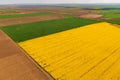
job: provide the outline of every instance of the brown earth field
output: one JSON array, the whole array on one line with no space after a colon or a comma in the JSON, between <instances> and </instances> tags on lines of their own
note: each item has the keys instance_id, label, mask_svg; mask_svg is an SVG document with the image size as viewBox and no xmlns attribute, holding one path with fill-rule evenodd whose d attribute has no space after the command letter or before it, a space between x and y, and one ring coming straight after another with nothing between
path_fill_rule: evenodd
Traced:
<instances>
[{"instance_id":1,"label":"brown earth field","mask_svg":"<svg viewBox=\"0 0 120 80\"><path fill-rule=\"evenodd\" d=\"M120 18L104 18L104 20L120 20Z\"/></svg>"},{"instance_id":2,"label":"brown earth field","mask_svg":"<svg viewBox=\"0 0 120 80\"><path fill-rule=\"evenodd\" d=\"M59 15L43 15L45 16L40 16L28 17L14 18L4 19L0 19L0 26L6 26L10 25L19 24L27 23L40 21L49 20L59 19L63 17Z\"/></svg>"},{"instance_id":3,"label":"brown earth field","mask_svg":"<svg viewBox=\"0 0 120 80\"><path fill-rule=\"evenodd\" d=\"M28 11L20 10L16 10L16 12L6 12L8 11L4 12L6 11L0 12L0 15L10 15L19 14L23 14L36 13L41 11Z\"/></svg>"},{"instance_id":4,"label":"brown earth field","mask_svg":"<svg viewBox=\"0 0 120 80\"><path fill-rule=\"evenodd\" d=\"M0 6L0 9L3 10L8 10L12 11L10 10L15 11L17 12L4 12L0 13L0 15L4 15L13 14L24 14L33 13L42 12L46 12L50 10L59 11L63 10L61 11L65 10L64 11L70 10L73 8L68 9L70 8L55 7L52 7L48 6L50 7L46 6L36 6L32 7L32 6L27 7L13 6Z\"/></svg>"},{"instance_id":5,"label":"brown earth field","mask_svg":"<svg viewBox=\"0 0 120 80\"><path fill-rule=\"evenodd\" d=\"M72 8L70 9L66 8L62 8L50 7L45 6L41 7L43 6L39 7L3 7L2 9L0 5L0 9L4 11L2 11L1 10L0 15L7 15L20 14L26 14L33 13L44 12L48 12L52 10L53 11L67 11L72 10ZM5 11L8 10L10 11ZM73 10L74 10L74 9L73 8Z\"/></svg>"},{"instance_id":6,"label":"brown earth field","mask_svg":"<svg viewBox=\"0 0 120 80\"><path fill-rule=\"evenodd\" d=\"M48 9L50 10L46 10L46 12L49 12L57 14L72 14L78 17L79 16L83 17L84 18L99 18L100 17L101 19L102 15L100 13L99 15L97 11L83 10L77 10L79 9L74 10L76 9L63 11L61 10L56 10Z\"/></svg>"},{"instance_id":7,"label":"brown earth field","mask_svg":"<svg viewBox=\"0 0 120 80\"><path fill-rule=\"evenodd\" d=\"M93 19L98 19L103 18L103 15L97 14L84 14L79 16L80 18Z\"/></svg>"},{"instance_id":8,"label":"brown earth field","mask_svg":"<svg viewBox=\"0 0 120 80\"><path fill-rule=\"evenodd\" d=\"M4 32L0 30L0 80L53 80L52 77L47 74L43 69L38 66L37 65L22 49L7 36Z\"/></svg>"},{"instance_id":9,"label":"brown earth field","mask_svg":"<svg viewBox=\"0 0 120 80\"><path fill-rule=\"evenodd\" d=\"M1 10L0 15L8 15L21 14L27 14L36 13L45 12L49 12L46 10L41 10L43 9L36 10L32 9L34 10L31 10L27 9L29 10L25 9L27 10L21 9L22 10L16 9L11 9L11 10L7 12L8 11L4 11L2 12ZM5 9L4 8L4 10L5 10ZM12 13L12 11L13 11L13 12Z\"/></svg>"},{"instance_id":10,"label":"brown earth field","mask_svg":"<svg viewBox=\"0 0 120 80\"><path fill-rule=\"evenodd\" d=\"M69 14L80 15L85 13L89 13L87 11L81 10L77 11L79 10L72 11L66 10L67 11L55 10L49 9L51 10L46 10L46 12L49 12L59 14Z\"/></svg>"}]
</instances>

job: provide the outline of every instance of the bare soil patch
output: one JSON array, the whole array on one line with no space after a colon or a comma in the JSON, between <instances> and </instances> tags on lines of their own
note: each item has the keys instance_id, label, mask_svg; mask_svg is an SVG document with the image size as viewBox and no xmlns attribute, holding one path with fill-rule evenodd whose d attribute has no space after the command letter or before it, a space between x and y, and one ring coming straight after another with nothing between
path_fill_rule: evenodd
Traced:
<instances>
[{"instance_id":1,"label":"bare soil patch","mask_svg":"<svg viewBox=\"0 0 120 80\"><path fill-rule=\"evenodd\" d=\"M120 12L116 12L115 14L120 14Z\"/></svg>"},{"instance_id":2,"label":"bare soil patch","mask_svg":"<svg viewBox=\"0 0 120 80\"><path fill-rule=\"evenodd\" d=\"M0 19L0 26L6 26L10 25L19 24L27 23L40 21L49 20L59 19L63 17L59 15L46 15L44 16L40 16L28 17L16 18L4 19Z\"/></svg>"},{"instance_id":3,"label":"bare soil patch","mask_svg":"<svg viewBox=\"0 0 120 80\"><path fill-rule=\"evenodd\" d=\"M24 9L11 9L8 11L5 9L2 10L4 11L0 11L0 15L8 15L21 14L29 14L34 13L47 12L49 10L39 9L26 9L22 8Z\"/></svg>"},{"instance_id":4,"label":"bare soil patch","mask_svg":"<svg viewBox=\"0 0 120 80\"><path fill-rule=\"evenodd\" d=\"M84 14L79 16L80 18L93 19L99 19L103 17L103 15L97 14Z\"/></svg>"},{"instance_id":5,"label":"bare soil patch","mask_svg":"<svg viewBox=\"0 0 120 80\"><path fill-rule=\"evenodd\" d=\"M120 18L104 18L104 20L120 20Z\"/></svg>"},{"instance_id":6,"label":"bare soil patch","mask_svg":"<svg viewBox=\"0 0 120 80\"><path fill-rule=\"evenodd\" d=\"M52 78L45 73L41 68L39 69L32 60L33 59L31 59L26 55L25 55L26 53L15 43L3 32L0 29L0 80L52 80Z\"/></svg>"}]
</instances>

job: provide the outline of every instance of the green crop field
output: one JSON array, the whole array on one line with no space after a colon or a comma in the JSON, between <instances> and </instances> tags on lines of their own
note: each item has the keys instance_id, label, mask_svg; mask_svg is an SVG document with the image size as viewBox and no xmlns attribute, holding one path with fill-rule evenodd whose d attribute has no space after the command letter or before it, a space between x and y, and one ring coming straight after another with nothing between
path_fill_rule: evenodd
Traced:
<instances>
[{"instance_id":1,"label":"green crop field","mask_svg":"<svg viewBox=\"0 0 120 80\"><path fill-rule=\"evenodd\" d=\"M100 10L100 13L104 15L105 18L120 18L120 14L118 14L119 12L119 10Z\"/></svg>"},{"instance_id":2,"label":"green crop field","mask_svg":"<svg viewBox=\"0 0 120 80\"><path fill-rule=\"evenodd\" d=\"M117 24L120 25L120 20L105 20L105 21L113 24Z\"/></svg>"},{"instance_id":3,"label":"green crop field","mask_svg":"<svg viewBox=\"0 0 120 80\"><path fill-rule=\"evenodd\" d=\"M61 15L65 18L75 18L75 15L71 14L63 14Z\"/></svg>"},{"instance_id":4,"label":"green crop field","mask_svg":"<svg viewBox=\"0 0 120 80\"><path fill-rule=\"evenodd\" d=\"M14 41L19 42L34 38L50 34L66 30L82 26L98 22L99 21L94 20L90 20L77 18L63 18L65 19L52 20L37 22L22 24L8 26L2 27L0 28L9 35Z\"/></svg>"},{"instance_id":5,"label":"green crop field","mask_svg":"<svg viewBox=\"0 0 120 80\"><path fill-rule=\"evenodd\" d=\"M24 17L35 16L39 16L53 14L49 12L38 12L40 13L36 13L26 14L18 14L6 15L0 15L0 18L15 18Z\"/></svg>"}]
</instances>

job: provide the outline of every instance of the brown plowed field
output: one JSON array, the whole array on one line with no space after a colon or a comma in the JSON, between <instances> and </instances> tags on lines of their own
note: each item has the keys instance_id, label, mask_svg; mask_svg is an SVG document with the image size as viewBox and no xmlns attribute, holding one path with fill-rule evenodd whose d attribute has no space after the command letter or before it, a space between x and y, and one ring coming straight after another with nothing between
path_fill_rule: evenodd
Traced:
<instances>
[{"instance_id":1,"label":"brown plowed field","mask_svg":"<svg viewBox=\"0 0 120 80\"><path fill-rule=\"evenodd\" d=\"M44 15L46 16L42 16L28 17L14 18L4 19L0 19L0 26L5 26L17 24L27 23L40 21L49 20L59 19L63 17L59 15Z\"/></svg>"},{"instance_id":2,"label":"brown plowed field","mask_svg":"<svg viewBox=\"0 0 120 80\"><path fill-rule=\"evenodd\" d=\"M52 80L50 76L46 74L43 70L42 71L40 67L40 70L26 54L25 56L25 52L15 43L3 32L0 29L0 80Z\"/></svg>"},{"instance_id":3,"label":"brown plowed field","mask_svg":"<svg viewBox=\"0 0 120 80\"><path fill-rule=\"evenodd\" d=\"M103 17L103 15L97 14L84 14L79 16L80 18L93 19L99 19Z\"/></svg>"}]
</instances>

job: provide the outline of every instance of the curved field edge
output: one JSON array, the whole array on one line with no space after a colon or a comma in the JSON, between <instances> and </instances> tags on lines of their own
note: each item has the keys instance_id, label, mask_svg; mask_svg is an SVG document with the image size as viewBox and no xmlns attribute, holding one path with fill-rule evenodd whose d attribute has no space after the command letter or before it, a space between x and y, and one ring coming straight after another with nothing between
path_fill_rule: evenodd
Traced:
<instances>
[{"instance_id":1,"label":"curved field edge","mask_svg":"<svg viewBox=\"0 0 120 80\"><path fill-rule=\"evenodd\" d=\"M2 27L0 28L5 32L16 42L20 42L31 39L38 37L44 36L49 34L56 33L62 31L63 31L74 28L86 25L92 24L97 22L99 22L95 20L91 20L76 18L66 18L64 19L52 20L37 22L22 24L8 26Z\"/></svg>"}]
</instances>

